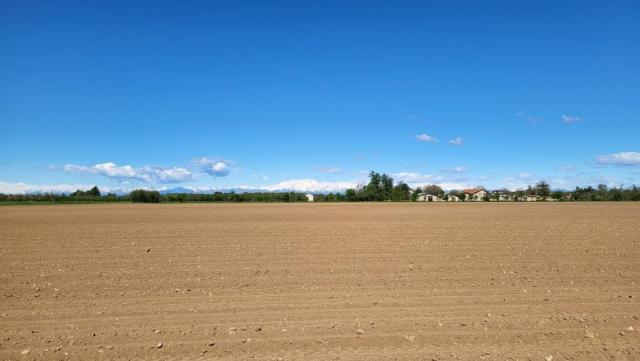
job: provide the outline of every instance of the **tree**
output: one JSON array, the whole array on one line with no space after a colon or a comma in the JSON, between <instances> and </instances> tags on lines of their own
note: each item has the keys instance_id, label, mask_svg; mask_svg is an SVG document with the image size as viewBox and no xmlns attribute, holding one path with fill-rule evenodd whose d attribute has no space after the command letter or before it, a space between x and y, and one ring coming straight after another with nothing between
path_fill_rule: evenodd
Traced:
<instances>
[{"instance_id":1,"label":"tree","mask_svg":"<svg viewBox=\"0 0 640 361\"><path fill-rule=\"evenodd\" d=\"M98 197L102 194L97 186L92 187L90 190L86 192L87 195L92 196Z\"/></svg>"},{"instance_id":2,"label":"tree","mask_svg":"<svg viewBox=\"0 0 640 361\"><path fill-rule=\"evenodd\" d=\"M545 199L549 197L550 193L551 193L549 184L544 181L541 181L536 184L535 189L535 194L544 198Z\"/></svg>"},{"instance_id":3,"label":"tree","mask_svg":"<svg viewBox=\"0 0 640 361\"><path fill-rule=\"evenodd\" d=\"M405 201L410 199L410 195L411 191L409 186L403 182L399 182L393 189L392 200L399 201Z\"/></svg>"},{"instance_id":4,"label":"tree","mask_svg":"<svg viewBox=\"0 0 640 361\"><path fill-rule=\"evenodd\" d=\"M384 196L383 195L383 191L381 185L382 176L378 173L371 171L369 175L370 179L369 183L365 186L364 191L364 196L365 200L375 201L376 200L383 200Z\"/></svg>"},{"instance_id":5,"label":"tree","mask_svg":"<svg viewBox=\"0 0 640 361\"><path fill-rule=\"evenodd\" d=\"M623 194L623 190L621 186L618 190L618 188L612 188L610 191L610 199L614 201L621 201L624 199Z\"/></svg>"},{"instance_id":6,"label":"tree","mask_svg":"<svg viewBox=\"0 0 640 361\"><path fill-rule=\"evenodd\" d=\"M527 186L526 194L529 195L535 195L535 189L530 185Z\"/></svg>"},{"instance_id":7,"label":"tree","mask_svg":"<svg viewBox=\"0 0 640 361\"><path fill-rule=\"evenodd\" d=\"M357 193L355 189L347 189L345 192L345 197L347 201L356 201L357 199Z\"/></svg>"},{"instance_id":8,"label":"tree","mask_svg":"<svg viewBox=\"0 0 640 361\"><path fill-rule=\"evenodd\" d=\"M138 189L129 193L129 197L132 202L155 203L159 203L161 197L159 191L152 191L148 190Z\"/></svg>"},{"instance_id":9,"label":"tree","mask_svg":"<svg viewBox=\"0 0 640 361\"><path fill-rule=\"evenodd\" d=\"M525 194L525 191L521 190L518 190L514 193L516 193L515 200L517 201L521 201L523 198Z\"/></svg>"},{"instance_id":10,"label":"tree","mask_svg":"<svg viewBox=\"0 0 640 361\"><path fill-rule=\"evenodd\" d=\"M559 200L563 200L563 193L560 191L554 191L551 196L554 199Z\"/></svg>"},{"instance_id":11,"label":"tree","mask_svg":"<svg viewBox=\"0 0 640 361\"><path fill-rule=\"evenodd\" d=\"M393 182L393 178L389 176L386 174L382 174L381 181L382 195L382 199L384 200L388 200L392 199L392 195L394 187Z\"/></svg>"},{"instance_id":12,"label":"tree","mask_svg":"<svg viewBox=\"0 0 640 361\"><path fill-rule=\"evenodd\" d=\"M423 192L426 194L430 194L434 195L439 196L443 195L445 193L443 189L440 186L436 185L428 185L424 187L423 188Z\"/></svg>"},{"instance_id":13,"label":"tree","mask_svg":"<svg viewBox=\"0 0 640 361\"><path fill-rule=\"evenodd\" d=\"M177 202L181 203L185 202L187 195L184 193L180 193L176 194L169 194L167 197L169 201L173 202Z\"/></svg>"},{"instance_id":14,"label":"tree","mask_svg":"<svg viewBox=\"0 0 640 361\"><path fill-rule=\"evenodd\" d=\"M419 196L422 192L422 191L421 187L416 187L411 193L410 200L413 201L417 201L417 200Z\"/></svg>"}]
</instances>

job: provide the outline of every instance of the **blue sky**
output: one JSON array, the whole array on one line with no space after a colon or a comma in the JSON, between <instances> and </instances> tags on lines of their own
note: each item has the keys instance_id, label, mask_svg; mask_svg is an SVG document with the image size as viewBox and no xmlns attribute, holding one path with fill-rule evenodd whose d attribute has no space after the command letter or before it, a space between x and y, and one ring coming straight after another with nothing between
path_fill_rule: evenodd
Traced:
<instances>
[{"instance_id":1,"label":"blue sky","mask_svg":"<svg viewBox=\"0 0 640 361\"><path fill-rule=\"evenodd\" d=\"M254 1L0 1L0 192L64 190L96 184L106 189L190 187L200 189L246 186L268 189L337 190L364 180L369 169L389 173L414 185L437 183L449 188L483 185L492 188L504 186L514 189L545 178L555 189L602 183L613 185L640 183L640 3L629 1L383 1Z\"/></svg>"}]
</instances>

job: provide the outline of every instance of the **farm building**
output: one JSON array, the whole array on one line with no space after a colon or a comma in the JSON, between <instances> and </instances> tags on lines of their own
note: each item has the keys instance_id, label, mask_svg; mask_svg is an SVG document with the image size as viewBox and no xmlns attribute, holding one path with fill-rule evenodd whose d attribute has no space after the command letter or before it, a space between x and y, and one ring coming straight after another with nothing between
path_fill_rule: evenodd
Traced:
<instances>
[{"instance_id":1,"label":"farm building","mask_svg":"<svg viewBox=\"0 0 640 361\"><path fill-rule=\"evenodd\" d=\"M525 195L519 200L527 202L533 202L537 201L542 200L542 197L534 195Z\"/></svg>"},{"instance_id":2,"label":"farm building","mask_svg":"<svg viewBox=\"0 0 640 361\"><path fill-rule=\"evenodd\" d=\"M447 202L461 202L460 197L452 193L449 193L445 195L444 198Z\"/></svg>"},{"instance_id":3,"label":"farm building","mask_svg":"<svg viewBox=\"0 0 640 361\"><path fill-rule=\"evenodd\" d=\"M464 195L465 193L466 200L473 201L482 201L489 195L487 191L483 189L479 188L476 188L472 189L468 189L464 190Z\"/></svg>"},{"instance_id":4,"label":"farm building","mask_svg":"<svg viewBox=\"0 0 640 361\"><path fill-rule=\"evenodd\" d=\"M501 190L496 190L492 192L492 196L491 200L494 201L514 201L515 199L515 193L505 189L499 189Z\"/></svg>"},{"instance_id":5,"label":"farm building","mask_svg":"<svg viewBox=\"0 0 640 361\"><path fill-rule=\"evenodd\" d=\"M314 200L314 195L312 194L306 194L305 196L308 202L313 202Z\"/></svg>"},{"instance_id":6,"label":"farm building","mask_svg":"<svg viewBox=\"0 0 640 361\"><path fill-rule=\"evenodd\" d=\"M423 194L425 193L418 195L417 201L430 202L438 202L443 200L439 197L440 196L429 194Z\"/></svg>"}]
</instances>

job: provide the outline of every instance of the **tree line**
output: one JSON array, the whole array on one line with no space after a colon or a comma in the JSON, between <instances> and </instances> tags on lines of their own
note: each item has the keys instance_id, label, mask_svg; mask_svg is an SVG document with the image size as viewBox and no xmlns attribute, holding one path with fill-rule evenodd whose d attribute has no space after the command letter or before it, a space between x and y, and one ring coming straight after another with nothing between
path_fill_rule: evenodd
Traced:
<instances>
[{"instance_id":1,"label":"tree line","mask_svg":"<svg viewBox=\"0 0 640 361\"><path fill-rule=\"evenodd\" d=\"M402 181L394 185L394 181L392 177L384 173L382 174L372 171L369 174L369 182L366 186L355 189L346 189L344 199L346 201L406 201L410 200L411 194L411 190L409 186Z\"/></svg>"},{"instance_id":2,"label":"tree line","mask_svg":"<svg viewBox=\"0 0 640 361\"><path fill-rule=\"evenodd\" d=\"M0 194L0 203L40 203L44 202L57 203L123 202L159 203L164 202L174 203L195 202L307 202L306 193L296 192L250 192L246 193L222 192L217 192L210 194L195 194L185 193L163 194L155 190L136 189L125 195L117 195L113 193L104 194L95 186L87 191L78 190L69 194L53 193L23 194ZM349 189L342 193L314 194L314 202L351 202L374 201L416 201L421 194L429 194L438 196L445 199L450 195L457 195L461 200L465 199L464 191L460 190L447 193L437 185L426 185L412 189L402 181L395 183L393 178L387 174L370 171L369 176L369 182L365 185ZM505 190L498 190L487 196L485 201L498 200L500 194L510 194L516 201L526 196L537 196L543 199L553 199L559 201L640 201L640 188L634 185L628 188L620 187L609 187L603 184L593 187L578 187L570 191L551 190L550 185L543 180L534 185L530 185L525 189L512 192Z\"/></svg>"},{"instance_id":3,"label":"tree line","mask_svg":"<svg viewBox=\"0 0 640 361\"><path fill-rule=\"evenodd\" d=\"M192 194L186 193L164 194L154 190L136 189L125 195L117 195L112 193L102 194L97 186L86 191L78 190L70 194L52 193L22 194L4 194L0 193L0 203L81 203L114 202L157 203L173 202L177 203L190 202L306 202L307 199L304 193L296 192L256 192L240 193L228 192L230 193L217 192L210 194Z\"/></svg>"}]
</instances>

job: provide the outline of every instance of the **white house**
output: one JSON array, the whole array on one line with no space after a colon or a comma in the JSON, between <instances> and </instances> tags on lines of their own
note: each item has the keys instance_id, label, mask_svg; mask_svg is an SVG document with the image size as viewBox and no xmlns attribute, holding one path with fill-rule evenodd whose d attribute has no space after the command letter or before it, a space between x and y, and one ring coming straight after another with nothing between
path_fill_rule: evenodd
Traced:
<instances>
[{"instance_id":1,"label":"white house","mask_svg":"<svg viewBox=\"0 0 640 361\"><path fill-rule=\"evenodd\" d=\"M468 189L464 190L464 193L466 197L466 200L473 201L482 201L488 196L488 192L483 189L475 188L473 189Z\"/></svg>"},{"instance_id":2,"label":"white house","mask_svg":"<svg viewBox=\"0 0 640 361\"><path fill-rule=\"evenodd\" d=\"M444 196L447 202L461 202L460 197L452 193L449 193Z\"/></svg>"},{"instance_id":3,"label":"white house","mask_svg":"<svg viewBox=\"0 0 640 361\"><path fill-rule=\"evenodd\" d=\"M499 189L501 190L496 190L492 192L492 196L491 200L494 201L514 201L515 199L515 194L505 189Z\"/></svg>"},{"instance_id":4,"label":"white house","mask_svg":"<svg viewBox=\"0 0 640 361\"><path fill-rule=\"evenodd\" d=\"M422 193L418 196L417 201L430 202L438 202L443 200L439 197L440 196L435 195Z\"/></svg>"},{"instance_id":5,"label":"white house","mask_svg":"<svg viewBox=\"0 0 640 361\"><path fill-rule=\"evenodd\" d=\"M534 202L542 199L541 198L541 197L534 195L526 195L522 197L522 201L529 202Z\"/></svg>"},{"instance_id":6,"label":"white house","mask_svg":"<svg viewBox=\"0 0 640 361\"><path fill-rule=\"evenodd\" d=\"M314 195L312 194L306 194L305 196L308 202L314 202Z\"/></svg>"}]
</instances>

